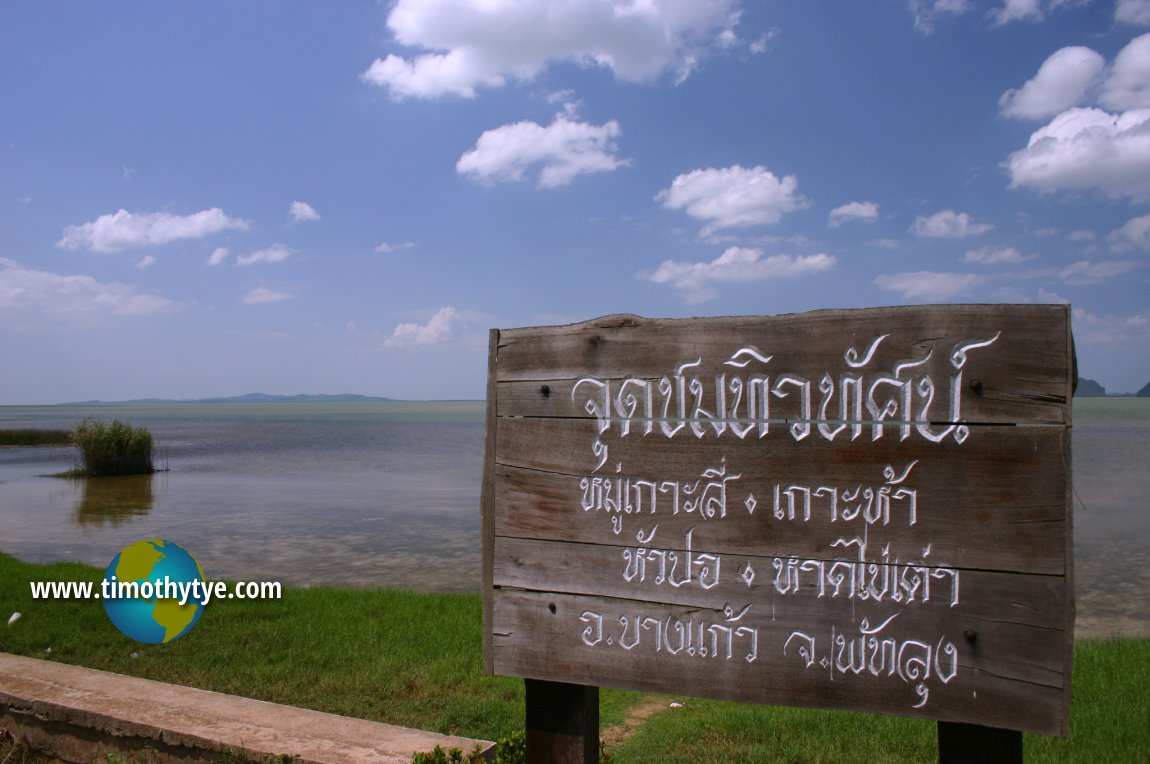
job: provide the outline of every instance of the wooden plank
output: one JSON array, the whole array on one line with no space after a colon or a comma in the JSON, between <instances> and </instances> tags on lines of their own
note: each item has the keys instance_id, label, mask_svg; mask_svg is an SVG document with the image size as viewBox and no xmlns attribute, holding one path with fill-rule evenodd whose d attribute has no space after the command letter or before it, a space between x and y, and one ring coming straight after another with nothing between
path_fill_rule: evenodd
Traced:
<instances>
[{"instance_id":1,"label":"wooden plank","mask_svg":"<svg viewBox=\"0 0 1150 764\"><path fill-rule=\"evenodd\" d=\"M1045 630L1013 624L981 624L973 647L966 637L967 623L952 624L940 632L918 631L886 613L860 605L851 610L772 617L769 612L726 615L722 610L664 605L593 596L502 590L495 604L494 664L496 673L577 683L595 676L597 685L752 702L856 710L995 726L1047 734L1066 734L1065 720L1060 716L1063 689L1060 672L1045 672L1052 681L1025 681L1005 670L1015 657L1001 651L1015 645L1015 654ZM1056 635L1030 645L1034 655L1060 637ZM872 645L862 630L874 632ZM700 628L705 653L698 649Z\"/></svg>"},{"instance_id":2,"label":"wooden plank","mask_svg":"<svg viewBox=\"0 0 1150 764\"><path fill-rule=\"evenodd\" d=\"M1074 498L1072 481L1068 479L1066 487L1066 535L1064 542L1067 562L1065 574L1065 585L1068 595L1061 602L1064 619L1064 628L1070 637L1064 643L1062 656L1066 674L1066 689L1063 700L1062 716L1066 719L1070 718L1071 696L1071 683L1075 641L1073 637L1076 617L1074 547L1073 515L1072 510ZM1072 451L1070 444L1073 428L1067 428L1066 475L1072 475Z\"/></svg>"},{"instance_id":3,"label":"wooden plank","mask_svg":"<svg viewBox=\"0 0 1150 764\"><path fill-rule=\"evenodd\" d=\"M657 524L660 544L678 544L693 527L698 541L719 552L817 556L831 554L836 540L868 533L874 549L889 542L901 559L934 543L936 558L964 567L1049 574L1066 572L1066 474L1060 467L1068 444L1064 428L983 427L964 444L938 444L933 454L903 448L897 442L866 444L864 454L819 441L774 448L735 439L711 455L714 461L702 462L676 443L621 439L608 445L623 469L596 476L586 433L574 433L560 420L508 419L498 422L503 449L494 475L498 535L556 539L631 546L638 533L649 534ZM708 507L690 508L703 493L715 501ZM721 478L703 476L708 468L725 470Z\"/></svg>"},{"instance_id":4,"label":"wooden plank","mask_svg":"<svg viewBox=\"0 0 1150 764\"><path fill-rule=\"evenodd\" d=\"M983 426L971 428L971 433L962 445L951 440L927 444L899 440L897 435L876 440L861 437L852 442L836 443L808 436L796 442L791 434L791 424L776 425L761 438L749 434L741 439L729 432L717 437L705 434L701 437L680 431L672 439L632 432L624 436L611 432L599 434L593 420L576 420L499 417L496 422L502 443L496 464L571 475L621 474L620 465L632 474L670 473L687 476L722 458L759 470L796 469L810 477L815 468L801 466L808 460L816 460L818 467L834 466L904 463L917 460L924 466L932 460L947 461L954 459L975 460L980 468L999 471L994 450L1022 442L1026 439L1057 438L1067 430L1056 426L1045 427ZM607 458L600 467L601 454L596 451L605 446ZM1019 452L1003 456L1015 460L1025 457Z\"/></svg>"},{"instance_id":5,"label":"wooden plank","mask_svg":"<svg viewBox=\"0 0 1150 764\"><path fill-rule=\"evenodd\" d=\"M495 496L495 461L499 450L498 445L495 406L488 405L486 413L484 468L481 496L482 528L483 610L482 616L484 669L488 673L492 673L491 635L492 631L493 559L497 500ZM493 328L489 333L489 360L487 390L487 401L493 401L495 394L496 384L496 364L500 331Z\"/></svg>"},{"instance_id":6,"label":"wooden plank","mask_svg":"<svg viewBox=\"0 0 1150 764\"><path fill-rule=\"evenodd\" d=\"M525 679L526 743L526 759L529 764L599 764L599 698L598 687L529 679Z\"/></svg>"},{"instance_id":7,"label":"wooden plank","mask_svg":"<svg viewBox=\"0 0 1150 764\"><path fill-rule=\"evenodd\" d=\"M1065 585L1068 595L1062 602L1064 618L1064 628L1069 636L1063 647L1063 662L1066 674L1061 713L1063 719L1069 719L1072 693L1072 672L1074 649L1074 631L1076 615L1074 561L1074 540L1073 517L1074 495L1072 481L1068 476L1065 482L1066 527L1063 542L1066 553ZM1073 475L1072 462L1072 408L1073 392L1078 386L1078 366L1073 335L1068 331L1066 339L1066 356L1070 359L1071 373L1067 375L1067 387L1068 401L1067 410L1066 446L1064 456L1064 471L1067 476Z\"/></svg>"},{"instance_id":8,"label":"wooden plank","mask_svg":"<svg viewBox=\"0 0 1150 764\"><path fill-rule=\"evenodd\" d=\"M982 571L858 562L854 560L807 560L746 556L724 556L717 560L699 552L667 562L662 554L648 566L635 564L634 556L616 548L497 538L495 558L495 584L500 598L513 589L562 594L583 594L608 597L641 609L648 603L721 612L726 608L786 618L829 617L838 612L867 608L872 612L897 613L902 628L924 633L940 633L953 624L974 635L969 649L991 652L1000 665L995 673L1028 681L1057 684L1062 681L1061 641L1067 637L1060 608L1052 605L1067 597L1061 576L1030 576Z\"/></svg>"},{"instance_id":9,"label":"wooden plank","mask_svg":"<svg viewBox=\"0 0 1150 764\"><path fill-rule=\"evenodd\" d=\"M626 318L617 326L603 325L616 317L563 327L503 331L499 350L500 416L587 416L570 394L575 380L582 378L659 380L673 377L680 363L701 362L686 373L711 383L716 374L726 373L729 378L760 373L775 379L789 373L817 382L825 374L891 375L902 364L902 377L930 374L940 396L952 376L961 371L968 391L964 420L975 422L1025 421L1066 423L1066 306L924 306L861 311L820 311L782 316L676 320ZM970 349L962 358L962 369L956 368L955 348L997 337L991 344ZM731 358L740 349L753 347L772 360L762 364L749 355ZM941 403L932 409L932 421L945 421ZM750 363L740 368L725 363ZM847 362L851 351L856 365Z\"/></svg>"},{"instance_id":10,"label":"wooden plank","mask_svg":"<svg viewBox=\"0 0 1150 764\"><path fill-rule=\"evenodd\" d=\"M1064 407L1044 405L1049 401L1034 400L1045 393L1030 389L1038 387L1028 380L998 380L990 373L979 374L975 364L971 363L973 373L964 377L965 388L960 421L972 424L1018 423L1023 424L1070 424L1055 417L1065 412ZM594 419L595 415L587 410L589 388L582 378L500 381L496 391L498 411L500 417L548 417L582 419ZM617 376L597 378L608 383L614 397L626 382L624 393L638 394L644 385L652 391L654 422L665 421L661 415L667 396L659 390L659 384L676 383L673 366L662 377ZM717 376L727 385L740 378L708 362L708 366L693 370L690 378L697 378L705 384L703 407L711 411ZM950 391L950 378L943 376L942 383L936 390L936 402L928 411L931 422L950 423L946 404ZM799 421L797 397L782 401L776 396L771 399L772 423ZM812 383L812 404L817 418L824 396L817 387L821 377L821 371L817 376L807 377ZM828 397L829 421L841 421L838 408L840 400L837 387ZM645 420L641 409L628 416L613 411L615 419L629 418L633 429L639 428ZM869 425L874 419L864 407L860 421ZM675 405L672 401L669 420L674 422ZM779 378L775 375L764 375L774 384ZM1054 389L1054 384L1042 384L1042 390ZM922 398L915 396L916 409L921 407ZM898 423L903 420L887 418L888 422ZM969 386L972 380L980 383L975 387ZM739 405L745 407L745 398Z\"/></svg>"},{"instance_id":11,"label":"wooden plank","mask_svg":"<svg viewBox=\"0 0 1150 764\"><path fill-rule=\"evenodd\" d=\"M860 560L854 552L827 558L795 558L764 555L713 555L702 547L670 557L660 553L638 562L632 548L518 539L496 538L493 581L497 588L575 594L587 593L623 599L719 609L726 604L755 604L757 610L787 607L810 608L814 600L849 608L859 603L898 606L907 613L902 619L924 619L934 625L939 618L974 616L983 620L1017 623L1052 632L1065 629L1061 609L1050 604L1066 594L1064 576L1029 575L934 565L929 560L895 564Z\"/></svg>"},{"instance_id":12,"label":"wooden plank","mask_svg":"<svg viewBox=\"0 0 1150 764\"><path fill-rule=\"evenodd\" d=\"M974 725L950 722L938 722L938 735L939 764L1023 764L1023 738L1021 732Z\"/></svg>"}]
</instances>

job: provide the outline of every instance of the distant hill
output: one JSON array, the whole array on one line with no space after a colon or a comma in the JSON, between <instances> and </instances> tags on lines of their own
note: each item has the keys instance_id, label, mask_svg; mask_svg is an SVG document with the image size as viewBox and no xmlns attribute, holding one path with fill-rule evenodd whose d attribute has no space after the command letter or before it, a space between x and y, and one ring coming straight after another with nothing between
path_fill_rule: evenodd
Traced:
<instances>
[{"instance_id":1,"label":"distant hill","mask_svg":"<svg viewBox=\"0 0 1150 764\"><path fill-rule=\"evenodd\" d=\"M1150 383L1148 383L1143 387L1136 393L1136 397L1150 397Z\"/></svg>"},{"instance_id":2,"label":"distant hill","mask_svg":"<svg viewBox=\"0 0 1150 764\"><path fill-rule=\"evenodd\" d=\"M1074 394L1075 397L1103 397L1107 395L1105 388L1096 381L1087 378L1079 377L1078 381L1077 388Z\"/></svg>"},{"instance_id":3,"label":"distant hill","mask_svg":"<svg viewBox=\"0 0 1150 764\"><path fill-rule=\"evenodd\" d=\"M168 399L152 398L121 401L83 401L84 404L114 403L119 404L174 404L178 403L189 404L250 404L273 403L371 403L400 402L400 399L352 394L310 394L288 395L271 395L260 393L250 393L242 395L228 397L193 399Z\"/></svg>"}]
</instances>

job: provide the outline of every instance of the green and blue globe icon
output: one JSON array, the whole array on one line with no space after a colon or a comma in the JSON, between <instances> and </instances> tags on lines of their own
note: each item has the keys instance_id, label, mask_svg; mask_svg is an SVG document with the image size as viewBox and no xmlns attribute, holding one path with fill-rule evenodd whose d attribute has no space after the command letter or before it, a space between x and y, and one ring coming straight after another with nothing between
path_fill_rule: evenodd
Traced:
<instances>
[{"instance_id":1,"label":"green and blue globe icon","mask_svg":"<svg viewBox=\"0 0 1150 764\"><path fill-rule=\"evenodd\" d=\"M114 594L103 598L105 610L112 623L125 635L139 642L153 644L168 643L188 633L197 624L204 606L197 597L189 596L181 606L179 591L188 592L198 579L197 595L204 590L204 576L199 564L184 548L168 540L150 539L134 543L124 548L112 559L104 574L104 591Z\"/></svg>"}]
</instances>

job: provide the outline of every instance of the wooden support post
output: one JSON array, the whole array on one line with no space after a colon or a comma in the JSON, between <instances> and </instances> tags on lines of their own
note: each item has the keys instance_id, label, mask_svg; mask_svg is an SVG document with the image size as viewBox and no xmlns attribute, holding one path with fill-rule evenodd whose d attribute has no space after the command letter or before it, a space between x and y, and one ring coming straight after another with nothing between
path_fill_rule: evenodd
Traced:
<instances>
[{"instance_id":1,"label":"wooden support post","mask_svg":"<svg viewBox=\"0 0 1150 764\"><path fill-rule=\"evenodd\" d=\"M939 764L1023 764L1023 735L1021 731L993 728L972 724L938 721Z\"/></svg>"},{"instance_id":2,"label":"wooden support post","mask_svg":"<svg viewBox=\"0 0 1150 764\"><path fill-rule=\"evenodd\" d=\"M525 679L526 697L526 756L528 764L597 764L599 757L599 687L529 679Z\"/></svg>"}]
</instances>

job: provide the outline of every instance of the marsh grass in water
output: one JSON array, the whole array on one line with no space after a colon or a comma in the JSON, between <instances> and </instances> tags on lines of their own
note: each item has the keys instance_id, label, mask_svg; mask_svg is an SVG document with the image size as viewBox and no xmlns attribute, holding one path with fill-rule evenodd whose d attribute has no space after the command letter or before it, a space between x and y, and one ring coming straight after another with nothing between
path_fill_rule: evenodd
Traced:
<instances>
[{"instance_id":1,"label":"marsh grass in water","mask_svg":"<svg viewBox=\"0 0 1150 764\"><path fill-rule=\"evenodd\" d=\"M71 434L72 441L80 451L81 464L67 475L71 476L104 477L149 474L154 472L152 436L146 428L133 426L114 419L110 424L87 418L76 425Z\"/></svg>"},{"instance_id":2,"label":"marsh grass in water","mask_svg":"<svg viewBox=\"0 0 1150 764\"><path fill-rule=\"evenodd\" d=\"M0 447L10 446L19 447L68 445L72 443L72 433L67 430L27 428L19 429L0 429Z\"/></svg>"},{"instance_id":3,"label":"marsh grass in water","mask_svg":"<svg viewBox=\"0 0 1150 764\"><path fill-rule=\"evenodd\" d=\"M167 645L144 645L132 641L113 628L98 600L31 600L29 581L101 581L101 570L77 564L30 565L0 552L0 650L411 727L490 740L505 739L524 728L523 681L486 675L482 671L480 595L424 594L382 589L286 588L281 600L221 600L211 602L191 633ZM771 707L606 690L601 691L601 730L619 725L633 708L655 702L663 708L633 727L635 731L607 748L612 762L681 761L921 762L938 758L934 722L868 714ZM1150 639L1079 642L1076 647L1070 737L1062 739L1025 735L1026 762L1150 761ZM4 626L13 610L23 614L12 626ZM677 699L683 707L668 708Z\"/></svg>"}]
</instances>

